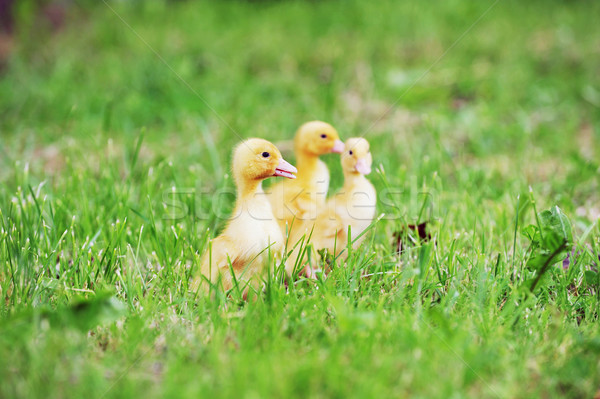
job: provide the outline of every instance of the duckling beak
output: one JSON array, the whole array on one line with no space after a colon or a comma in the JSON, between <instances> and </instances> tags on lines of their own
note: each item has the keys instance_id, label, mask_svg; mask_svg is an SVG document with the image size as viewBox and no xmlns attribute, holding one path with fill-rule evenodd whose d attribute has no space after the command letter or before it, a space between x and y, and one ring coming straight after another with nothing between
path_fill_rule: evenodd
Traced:
<instances>
[{"instance_id":1,"label":"duckling beak","mask_svg":"<svg viewBox=\"0 0 600 399\"><path fill-rule=\"evenodd\" d=\"M343 153L345 149L344 141L343 143L340 139L336 140L333 147L331 151L334 153Z\"/></svg>"},{"instance_id":2,"label":"duckling beak","mask_svg":"<svg viewBox=\"0 0 600 399\"><path fill-rule=\"evenodd\" d=\"M281 158L277 167L273 175L274 176L280 176L292 179L295 179L296 177L293 173L297 173L297 169L292 165L286 161L282 158Z\"/></svg>"},{"instance_id":3,"label":"duckling beak","mask_svg":"<svg viewBox=\"0 0 600 399\"><path fill-rule=\"evenodd\" d=\"M369 166L367 162L364 158L359 158L355 165L355 170L360 173L364 175L368 175L371 171L371 167Z\"/></svg>"}]
</instances>

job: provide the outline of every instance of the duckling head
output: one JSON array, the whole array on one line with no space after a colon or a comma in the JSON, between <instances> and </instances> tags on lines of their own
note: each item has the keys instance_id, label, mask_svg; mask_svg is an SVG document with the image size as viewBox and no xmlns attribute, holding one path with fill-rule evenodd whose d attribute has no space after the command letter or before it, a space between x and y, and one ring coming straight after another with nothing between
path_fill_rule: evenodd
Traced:
<instances>
[{"instance_id":1,"label":"duckling head","mask_svg":"<svg viewBox=\"0 0 600 399\"><path fill-rule=\"evenodd\" d=\"M275 145L268 141L256 138L252 138L238 144L234 151L233 158L233 173L235 181L238 185L245 181L251 181L262 180L272 176L282 176L288 178L295 178L296 168L283 159L282 155Z\"/></svg>"},{"instance_id":2,"label":"duckling head","mask_svg":"<svg viewBox=\"0 0 600 399\"><path fill-rule=\"evenodd\" d=\"M344 172L351 173L359 173L365 175L369 174L371 172L372 158L368 141L362 138L348 138L345 144L345 150L341 156L341 162Z\"/></svg>"},{"instance_id":3,"label":"duckling head","mask_svg":"<svg viewBox=\"0 0 600 399\"><path fill-rule=\"evenodd\" d=\"M294 144L297 152L302 152L308 154L317 156L333 152L338 153L342 153L344 149L344 144L340 139L337 131L330 124L320 121L312 121L304 124L299 128L295 136Z\"/></svg>"}]
</instances>

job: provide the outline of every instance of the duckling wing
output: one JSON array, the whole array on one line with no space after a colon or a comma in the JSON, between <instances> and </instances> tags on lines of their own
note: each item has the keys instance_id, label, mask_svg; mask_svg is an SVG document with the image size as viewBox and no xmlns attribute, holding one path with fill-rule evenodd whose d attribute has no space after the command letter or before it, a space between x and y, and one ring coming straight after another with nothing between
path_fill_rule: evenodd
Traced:
<instances>
[{"instance_id":1,"label":"duckling wing","mask_svg":"<svg viewBox=\"0 0 600 399\"><path fill-rule=\"evenodd\" d=\"M240 253L232 239L226 236L220 236L212 240L211 248L206 251L203 259L201 268L202 274L212 282L215 282L221 274L225 289L230 289L232 280L230 264L236 274L242 270L247 263L244 254Z\"/></svg>"},{"instance_id":2,"label":"duckling wing","mask_svg":"<svg viewBox=\"0 0 600 399\"><path fill-rule=\"evenodd\" d=\"M303 220L314 221L317 215L317 205L316 200L307 196L298 196L289 203L290 208L294 213L297 220Z\"/></svg>"},{"instance_id":3,"label":"duckling wing","mask_svg":"<svg viewBox=\"0 0 600 399\"><path fill-rule=\"evenodd\" d=\"M315 224L312 240L313 246L317 249L327 249L333 252L334 246L337 249L342 248L346 245L347 235L347 226L345 226L343 220L336 213L331 213L324 215L320 215L318 220Z\"/></svg>"}]
</instances>

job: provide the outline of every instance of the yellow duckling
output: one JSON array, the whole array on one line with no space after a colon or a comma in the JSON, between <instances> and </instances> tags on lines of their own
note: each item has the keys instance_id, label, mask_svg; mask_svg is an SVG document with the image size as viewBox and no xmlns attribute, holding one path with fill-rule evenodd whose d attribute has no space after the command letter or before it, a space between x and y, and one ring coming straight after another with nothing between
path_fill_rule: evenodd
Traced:
<instances>
[{"instance_id":1,"label":"yellow duckling","mask_svg":"<svg viewBox=\"0 0 600 399\"><path fill-rule=\"evenodd\" d=\"M340 156L344 175L344 184L340 191L328 200L325 207L319 212L315 221L306 220L302 222L290 237L288 247L293 247L304 235L307 239L311 233L310 242L315 250L327 249L330 254L337 256L347 247L349 225L351 233L351 241L360 235L372 222L376 213L376 190L366 177L371 171L372 158L368 141L362 138L351 138L346 141L344 153ZM299 247L298 245L286 263L286 272L291 273L296 264L304 265L305 261L297 262L297 254ZM353 244L353 248L358 247L364 239L364 235ZM305 272L307 276L313 275L309 267ZM313 253L313 260L317 255Z\"/></svg>"},{"instance_id":2,"label":"yellow duckling","mask_svg":"<svg viewBox=\"0 0 600 399\"><path fill-rule=\"evenodd\" d=\"M254 287L259 286L261 276L270 251L274 258L280 258L284 245L283 237L277 222L274 218L271 206L262 189L262 181L272 176L281 176L293 179L297 169L283 159L278 149L271 143L265 140L254 138L238 144L233 153L232 169L237 191L236 205L224 231L216 238L212 240L212 248L206 252L201 263L201 274L213 284L220 279L224 291L232 288L234 283L231 268L242 289L250 281ZM199 277L192 285L196 289L201 282Z\"/></svg>"},{"instance_id":3,"label":"yellow duckling","mask_svg":"<svg viewBox=\"0 0 600 399\"><path fill-rule=\"evenodd\" d=\"M294 143L296 162L299 171L295 181L284 181L271 187L268 191L267 195L273 208L273 212L283 232L299 225L302 220L314 220L318 209L324 206L329 185L329 172L326 164L319 160L319 156L325 154L333 152L340 153L344 150L344 144L339 138L337 131L329 124L319 121L312 121L304 124L299 128L295 136Z\"/></svg>"}]
</instances>

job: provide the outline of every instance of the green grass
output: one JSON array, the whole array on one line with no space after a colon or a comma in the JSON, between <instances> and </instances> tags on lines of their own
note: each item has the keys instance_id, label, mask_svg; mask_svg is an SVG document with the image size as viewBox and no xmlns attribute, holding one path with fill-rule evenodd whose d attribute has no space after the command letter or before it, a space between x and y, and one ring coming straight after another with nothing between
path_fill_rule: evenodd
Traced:
<instances>
[{"instance_id":1,"label":"green grass","mask_svg":"<svg viewBox=\"0 0 600 399\"><path fill-rule=\"evenodd\" d=\"M18 45L0 83L0 397L308 397L416 397L471 398L592 397L600 387L599 297L589 272L600 251L599 209L600 105L600 3L593 1L500 1L479 20L492 1L385 2L367 2L108 2L131 29L106 5L70 7L68 24L51 36L30 27L35 21L22 9ZM244 304L234 297L203 298L187 290L191 275L197 270L207 238L220 230L233 204L229 166L231 148L243 137L258 136L278 142L288 141L301 123L314 118L332 122L343 138L366 134L378 170L369 176L379 193L378 213L385 213L360 248L325 280L286 287L276 280L255 300ZM573 223L574 245L580 254L567 271L553 264L531 296L526 288L535 274L524 266L532 253L522 229L537 222L531 198L539 212L557 204ZM433 241L414 243L398 256L392 235L406 224L428 220ZM325 156L332 174L332 191L342 185L338 156Z\"/></svg>"}]
</instances>

